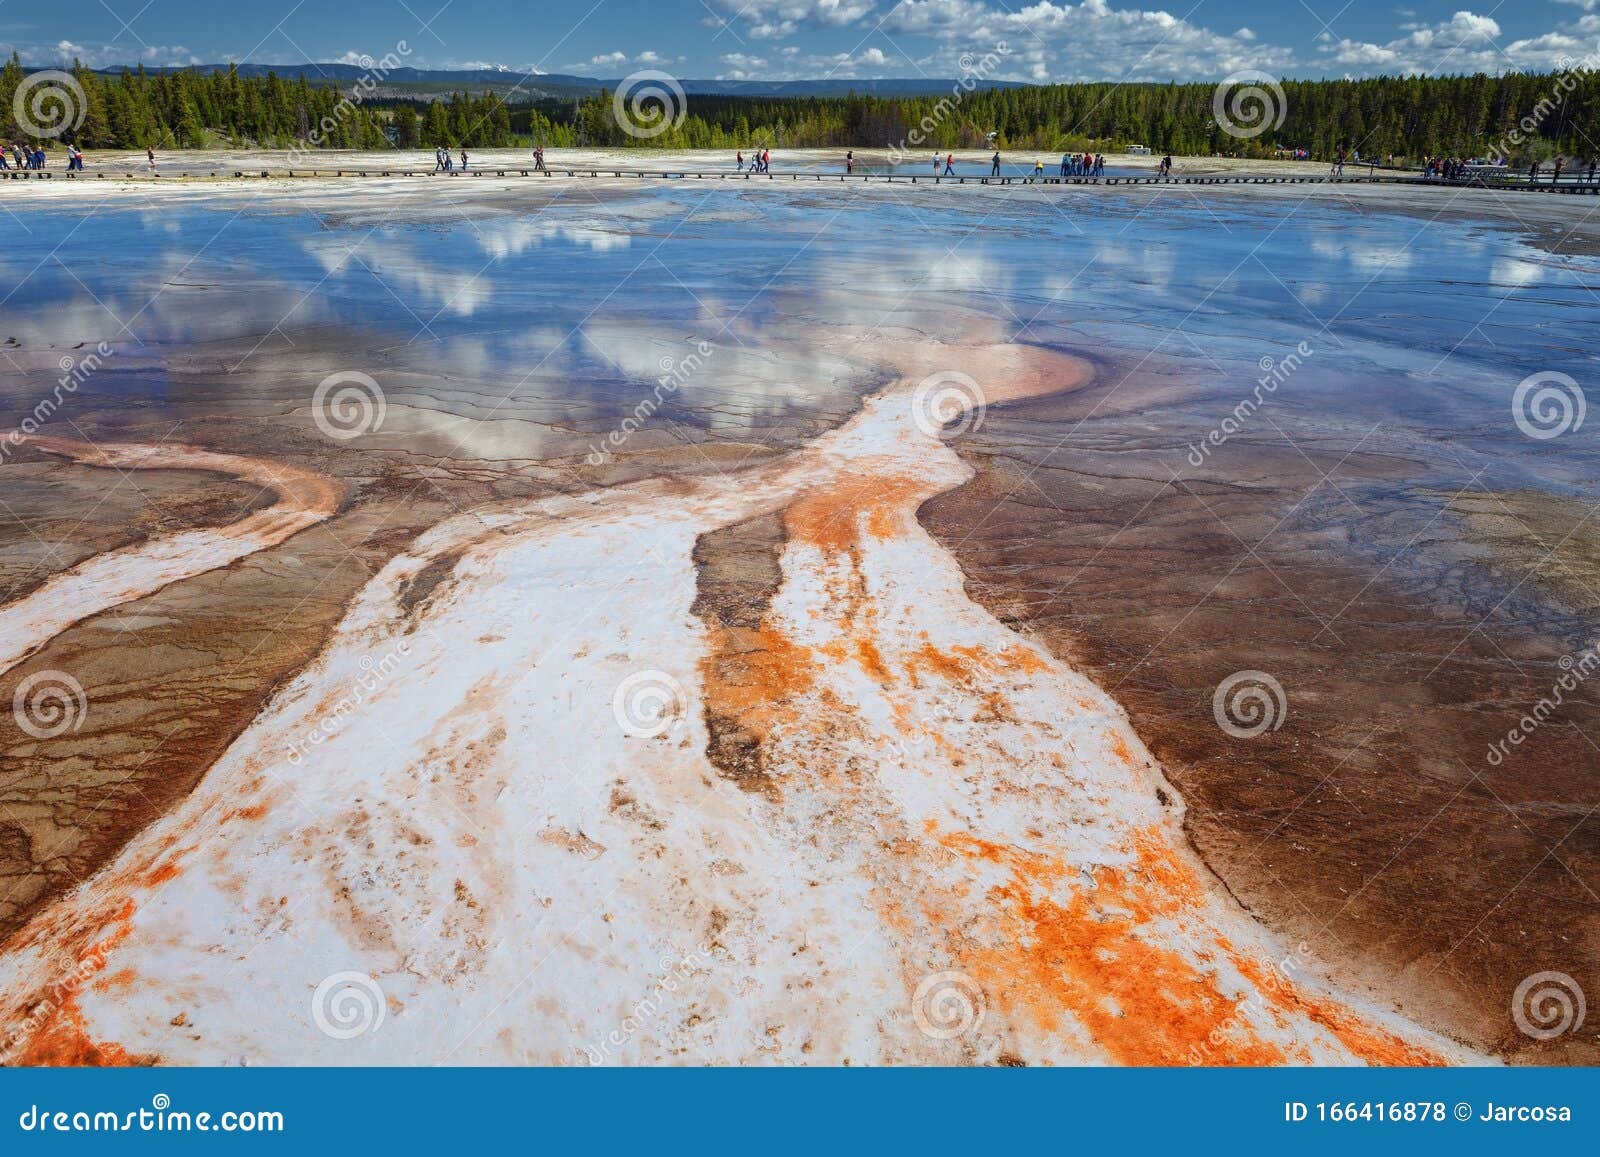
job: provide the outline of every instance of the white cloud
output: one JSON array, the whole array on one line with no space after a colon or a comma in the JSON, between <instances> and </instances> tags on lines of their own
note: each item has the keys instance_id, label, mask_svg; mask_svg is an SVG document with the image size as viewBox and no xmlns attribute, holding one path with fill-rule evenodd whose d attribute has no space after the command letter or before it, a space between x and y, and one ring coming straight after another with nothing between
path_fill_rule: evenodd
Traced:
<instances>
[{"instance_id":1,"label":"white cloud","mask_svg":"<svg viewBox=\"0 0 1600 1157\"><path fill-rule=\"evenodd\" d=\"M1462 9L1446 21L1433 24L1410 23L1400 27L1407 35L1381 44L1343 39L1323 38L1318 50L1324 62L1353 67L1363 73L1384 72L1410 75L1476 73L1495 74L1513 70L1538 71L1560 70L1595 52L1600 28L1600 16L1586 16L1541 35L1504 42L1502 29L1496 20ZM1600 0L1588 0L1589 5L1600 4Z\"/></svg>"},{"instance_id":2,"label":"white cloud","mask_svg":"<svg viewBox=\"0 0 1600 1157\"><path fill-rule=\"evenodd\" d=\"M755 39L774 39L790 35L803 26L834 28L856 23L874 12L876 0L709 0L709 6L715 13L704 22L715 26L726 27L737 23Z\"/></svg>"},{"instance_id":3,"label":"white cloud","mask_svg":"<svg viewBox=\"0 0 1600 1157\"><path fill-rule=\"evenodd\" d=\"M24 65L30 67L60 67L78 60L88 67L97 69L117 66L143 64L150 67L179 67L205 63L182 45L144 45L134 48L122 44L86 45L63 39L51 45L0 43L0 51L8 58L14 50Z\"/></svg>"},{"instance_id":4,"label":"white cloud","mask_svg":"<svg viewBox=\"0 0 1600 1157\"><path fill-rule=\"evenodd\" d=\"M667 57L653 50L647 50L631 56L623 51L614 51L595 55L587 60L564 65L563 70L569 72L608 72L630 67L662 69L666 66L683 62L684 57Z\"/></svg>"},{"instance_id":5,"label":"white cloud","mask_svg":"<svg viewBox=\"0 0 1600 1157\"><path fill-rule=\"evenodd\" d=\"M1040 81L1101 80L1155 80L1218 77L1247 68L1280 71L1294 60L1291 50L1262 43L1248 27L1229 34L1218 33L1161 10L1114 9L1104 0L1084 0L1078 5L1042 0L1014 11L982 0L900 0L884 20L885 31L934 37L945 49L942 71L947 71L960 53L985 54L1004 41L1009 51L997 78Z\"/></svg>"}]
</instances>

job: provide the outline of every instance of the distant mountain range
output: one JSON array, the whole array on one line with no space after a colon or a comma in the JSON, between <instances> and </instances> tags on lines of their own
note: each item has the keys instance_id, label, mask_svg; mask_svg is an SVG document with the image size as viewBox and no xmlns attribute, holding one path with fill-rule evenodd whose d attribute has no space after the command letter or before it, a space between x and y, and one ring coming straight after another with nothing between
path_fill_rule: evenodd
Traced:
<instances>
[{"instance_id":1,"label":"distant mountain range","mask_svg":"<svg viewBox=\"0 0 1600 1157\"><path fill-rule=\"evenodd\" d=\"M574 97L594 94L603 89L615 90L622 80L550 73L525 76L517 71L490 69L462 70L431 70L402 67L389 71L378 85L378 95L427 99L465 89L478 92L525 95L528 99ZM890 97L948 94L958 83L955 79L925 78L891 78L885 79L764 81L679 78L679 83L688 95L714 95L807 97L840 96L852 93ZM374 70L344 63L309 63L302 65L272 65L245 63L236 66L240 76L264 76L271 71L288 80L304 75L313 84L352 84ZM215 64L178 68L145 68L148 73L199 72L226 72L231 65ZM987 89L1023 87L1020 82L982 81L976 87ZM97 70L112 77L121 74L121 66Z\"/></svg>"}]
</instances>

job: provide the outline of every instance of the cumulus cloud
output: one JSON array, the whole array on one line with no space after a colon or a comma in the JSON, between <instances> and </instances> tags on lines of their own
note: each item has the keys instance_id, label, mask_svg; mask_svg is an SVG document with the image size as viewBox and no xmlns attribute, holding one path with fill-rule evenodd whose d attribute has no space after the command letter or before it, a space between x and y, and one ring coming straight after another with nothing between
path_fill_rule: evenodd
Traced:
<instances>
[{"instance_id":1,"label":"cumulus cloud","mask_svg":"<svg viewBox=\"0 0 1600 1157\"><path fill-rule=\"evenodd\" d=\"M932 61L928 58L919 61L876 47L869 47L854 53L802 53L796 46L786 46L775 53L777 64L771 57L739 52L725 53L719 59L724 68L715 79L746 81L752 80L773 81L800 79L867 79L929 75L927 67Z\"/></svg>"},{"instance_id":2,"label":"cumulus cloud","mask_svg":"<svg viewBox=\"0 0 1600 1157\"><path fill-rule=\"evenodd\" d=\"M1281 76L1358 75L1560 69L1579 59L1592 57L1600 43L1600 15L1584 15L1541 34L1508 41L1498 20L1463 8L1444 20L1426 22L1409 9L1396 9L1400 21L1391 38L1360 40L1322 33L1298 49L1271 41L1249 26L1222 33L1162 9L1112 6L1111 0L1025 0L1020 6L1001 0L883 0L886 10L870 0L705 0L718 14L707 24L740 27L756 39L785 37L803 27L815 29L853 24L877 34L885 49L832 54L787 47L739 62L724 59L729 79L906 75L959 76L962 56L989 54L1001 41L1008 45L1003 65L991 78L1033 81L1127 80L1131 81L1212 80L1243 70L1262 70ZM1586 12L1600 12L1600 0L1561 0Z\"/></svg>"},{"instance_id":3,"label":"cumulus cloud","mask_svg":"<svg viewBox=\"0 0 1600 1157\"><path fill-rule=\"evenodd\" d=\"M1220 76L1244 69L1282 69L1293 61L1292 51L1264 43L1248 28L1221 34L1161 10L1114 9L1104 0L1084 0L1079 5L1042 0L1014 11L982 0L900 0L883 22L886 32L930 36L946 47L945 61L962 52L986 53L1003 40L1011 52L1000 77L1034 80L1151 80Z\"/></svg>"},{"instance_id":4,"label":"cumulus cloud","mask_svg":"<svg viewBox=\"0 0 1600 1157\"><path fill-rule=\"evenodd\" d=\"M1505 42L1500 25L1493 18L1462 10L1443 23L1407 23L1399 29L1407 34L1381 44L1321 36L1318 51L1324 62L1349 67L1363 73L1384 72L1408 75L1560 70L1585 57L1592 57L1600 31L1600 16L1582 16L1573 22L1536 36ZM1600 0L1588 0L1589 6L1600 4Z\"/></svg>"},{"instance_id":5,"label":"cumulus cloud","mask_svg":"<svg viewBox=\"0 0 1600 1157\"><path fill-rule=\"evenodd\" d=\"M684 57L667 57L653 50L646 50L633 55L620 51L597 54L588 59L562 66L568 72L602 72L630 67L662 69L666 66L682 62Z\"/></svg>"},{"instance_id":6,"label":"cumulus cloud","mask_svg":"<svg viewBox=\"0 0 1600 1157\"><path fill-rule=\"evenodd\" d=\"M724 68L718 75L717 79L738 80L767 79L771 77L768 58L737 52L723 54L719 59Z\"/></svg>"},{"instance_id":7,"label":"cumulus cloud","mask_svg":"<svg viewBox=\"0 0 1600 1157\"><path fill-rule=\"evenodd\" d=\"M0 51L8 58L14 51L26 67L59 67L78 60L90 68L107 68L125 64L132 65L143 64L150 67L180 67L204 63L183 45L144 45L132 47L122 44L87 45L63 39L53 44L12 44L0 42Z\"/></svg>"},{"instance_id":8,"label":"cumulus cloud","mask_svg":"<svg viewBox=\"0 0 1600 1157\"><path fill-rule=\"evenodd\" d=\"M752 37L758 39L775 39L791 35L803 26L835 28L856 23L875 12L875 0L707 0L713 15L705 21L712 26L727 27L737 23Z\"/></svg>"}]
</instances>

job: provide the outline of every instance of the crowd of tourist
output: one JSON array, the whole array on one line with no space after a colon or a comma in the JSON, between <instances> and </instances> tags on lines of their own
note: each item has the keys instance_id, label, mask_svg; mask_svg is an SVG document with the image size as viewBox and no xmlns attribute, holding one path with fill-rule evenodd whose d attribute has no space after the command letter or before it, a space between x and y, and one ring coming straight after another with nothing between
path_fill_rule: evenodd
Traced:
<instances>
[{"instance_id":1,"label":"crowd of tourist","mask_svg":"<svg viewBox=\"0 0 1600 1157\"><path fill-rule=\"evenodd\" d=\"M19 145L14 143L7 146L0 146L0 170L45 170L47 165L47 153L43 147L28 145ZM66 149L68 171L81 171L83 167L83 153L74 145L68 145Z\"/></svg>"}]
</instances>

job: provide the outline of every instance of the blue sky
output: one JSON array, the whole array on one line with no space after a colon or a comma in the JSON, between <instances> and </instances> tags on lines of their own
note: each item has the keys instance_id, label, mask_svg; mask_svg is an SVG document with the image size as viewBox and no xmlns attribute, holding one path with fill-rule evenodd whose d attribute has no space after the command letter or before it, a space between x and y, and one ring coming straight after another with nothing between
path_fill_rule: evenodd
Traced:
<instances>
[{"instance_id":1,"label":"blue sky","mask_svg":"<svg viewBox=\"0 0 1600 1157\"><path fill-rule=\"evenodd\" d=\"M1582 60L1600 66L1600 0L1487 0L1391 4L1365 0L1183 0L1168 7L1110 0L611 0L268 0L243 6L234 0L0 0L0 45L39 66L79 57L95 66L126 63L183 64L245 59L282 64L383 57L405 42L405 64L435 68L485 67L617 77L648 67L678 76L775 79L958 76L975 58L990 57L993 78L1029 80L1211 80L1246 69L1292 77L1562 69Z\"/></svg>"}]
</instances>

